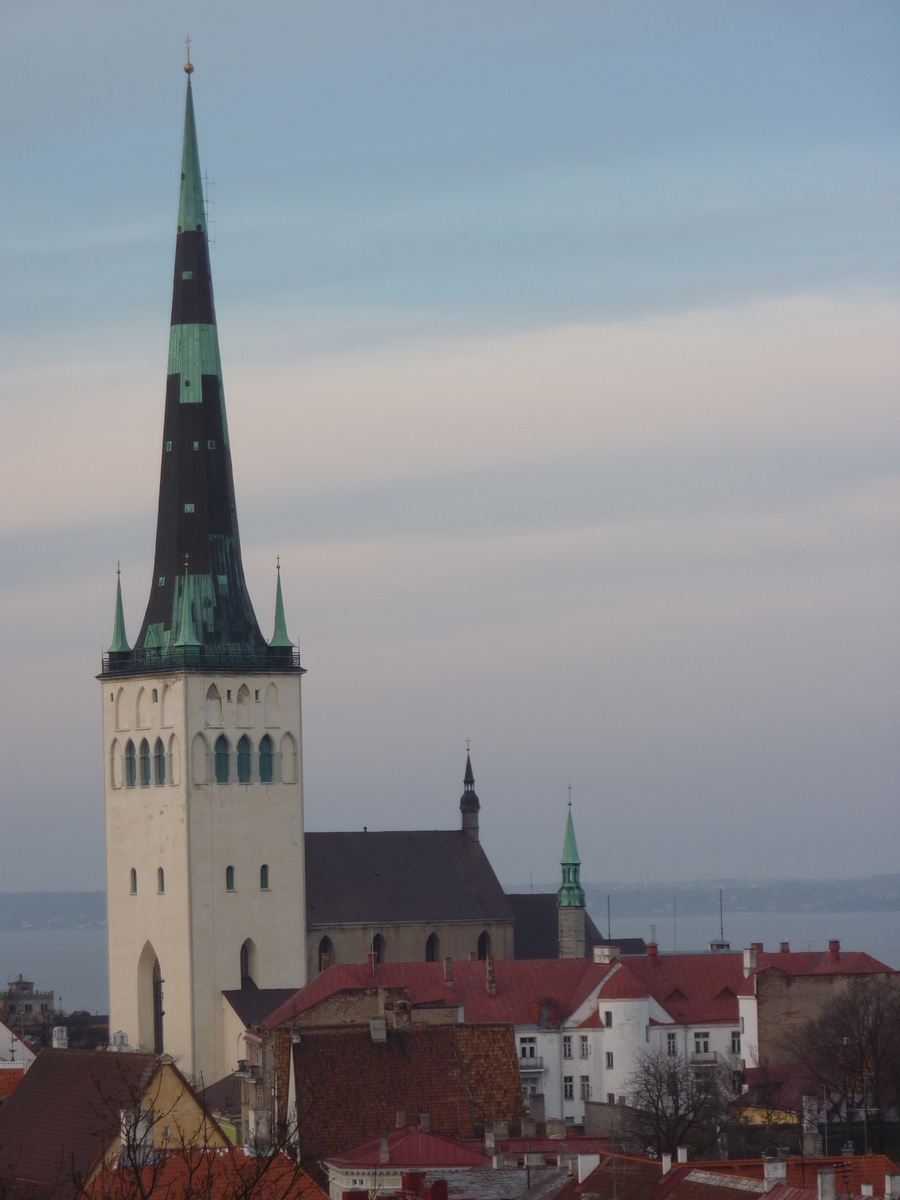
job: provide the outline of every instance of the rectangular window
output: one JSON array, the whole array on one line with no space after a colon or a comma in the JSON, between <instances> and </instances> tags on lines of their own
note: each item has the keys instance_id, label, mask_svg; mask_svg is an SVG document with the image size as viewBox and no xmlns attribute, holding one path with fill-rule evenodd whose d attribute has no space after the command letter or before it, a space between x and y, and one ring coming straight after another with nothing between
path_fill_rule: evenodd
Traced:
<instances>
[{"instance_id":1,"label":"rectangular window","mask_svg":"<svg viewBox=\"0 0 900 1200\"><path fill-rule=\"evenodd\" d=\"M536 1057L536 1037L520 1037L520 1057L523 1059L532 1059Z\"/></svg>"},{"instance_id":2,"label":"rectangular window","mask_svg":"<svg viewBox=\"0 0 900 1200\"><path fill-rule=\"evenodd\" d=\"M192 270L183 270L182 275L182 280L188 280L192 279L193 274Z\"/></svg>"},{"instance_id":3,"label":"rectangular window","mask_svg":"<svg viewBox=\"0 0 900 1200\"><path fill-rule=\"evenodd\" d=\"M573 1055L572 1050L572 1039L571 1035L563 1035L563 1059L572 1059Z\"/></svg>"},{"instance_id":4,"label":"rectangular window","mask_svg":"<svg viewBox=\"0 0 900 1200\"><path fill-rule=\"evenodd\" d=\"M582 1075L580 1078L580 1096L582 1100L590 1100L590 1081L589 1076Z\"/></svg>"},{"instance_id":5,"label":"rectangular window","mask_svg":"<svg viewBox=\"0 0 900 1200\"><path fill-rule=\"evenodd\" d=\"M585 1060L589 1055L589 1042L588 1035L581 1034L580 1037L580 1057Z\"/></svg>"},{"instance_id":6,"label":"rectangular window","mask_svg":"<svg viewBox=\"0 0 900 1200\"><path fill-rule=\"evenodd\" d=\"M564 1076L564 1100L574 1100L574 1076Z\"/></svg>"},{"instance_id":7,"label":"rectangular window","mask_svg":"<svg viewBox=\"0 0 900 1200\"><path fill-rule=\"evenodd\" d=\"M743 1016L740 1019L740 1031L742 1034L745 1032L744 1023L745 1025L745 1020Z\"/></svg>"},{"instance_id":8,"label":"rectangular window","mask_svg":"<svg viewBox=\"0 0 900 1200\"><path fill-rule=\"evenodd\" d=\"M207 446L209 450L214 450L216 446L215 440L207 440Z\"/></svg>"},{"instance_id":9,"label":"rectangular window","mask_svg":"<svg viewBox=\"0 0 900 1200\"><path fill-rule=\"evenodd\" d=\"M199 444L200 444L198 440L195 440L193 444L193 448L195 451L199 450Z\"/></svg>"},{"instance_id":10,"label":"rectangular window","mask_svg":"<svg viewBox=\"0 0 900 1200\"><path fill-rule=\"evenodd\" d=\"M158 579L158 586L162 587L165 583L165 576L160 576Z\"/></svg>"},{"instance_id":11,"label":"rectangular window","mask_svg":"<svg viewBox=\"0 0 900 1200\"><path fill-rule=\"evenodd\" d=\"M669 1032L667 1035L667 1053L674 1056L677 1052L677 1035L673 1032Z\"/></svg>"},{"instance_id":12,"label":"rectangular window","mask_svg":"<svg viewBox=\"0 0 900 1200\"><path fill-rule=\"evenodd\" d=\"M232 692L229 688L229 690L227 690L227 701L231 702L232 698Z\"/></svg>"},{"instance_id":13,"label":"rectangular window","mask_svg":"<svg viewBox=\"0 0 900 1200\"><path fill-rule=\"evenodd\" d=\"M709 1032L694 1031L694 1050L696 1054L709 1053Z\"/></svg>"},{"instance_id":14,"label":"rectangular window","mask_svg":"<svg viewBox=\"0 0 900 1200\"><path fill-rule=\"evenodd\" d=\"M609 1051L605 1055L606 1061L606 1069L613 1069L614 1065L614 1057L613 1052Z\"/></svg>"},{"instance_id":15,"label":"rectangular window","mask_svg":"<svg viewBox=\"0 0 900 1200\"><path fill-rule=\"evenodd\" d=\"M184 503L184 513L193 513L195 510L195 505L192 503Z\"/></svg>"},{"instance_id":16,"label":"rectangular window","mask_svg":"<svg viewBox=\"0 0 900 1200\"><path fill-rule=\"evenodd\" d=\"M42 1003L40 1006L40 1011L43 1012L47 1012L49 1007L47 1003Z\"/></svg>"},{"instance_id":17,"label":"rectangular window","mask_svg":"<svg viewBox=\"0 0 900 1200\"><path fill-rule=\"evenodd\" d=\"M611 1011L607 1010L604 1014L604 1021L605 1027L609 1028L612 1027L613 1021L612 1019L613 1015Z\"/></svg>"},{"instance_id":18,"label":"rectangular window","mask_svg":"<svg viewBox=\"0 0 900 1200\"><path fill-rule=\"evenodd\" d=\"M152 691L152 703L158 703L158 689L154 688Z\"/></svg>"},{"instance_id":19,"label":"rectangular window","mask_svg":"<svg viewBox=\"0 0 900 1200\"><path fill-rule=\"evenodd\" d=\"M30 1004L25 1004L25 1012L27 1013L31 1013L32 1011L32 1005Z\"/></svg>"},{"instance_id":20,"label":"rectangular window","mask_svg":"<svg viewBox=\"0 0 900 1200\"><path fill-rule=\"evenodd\" d=\"M741 1035L739 1030L733 1030L731 1036L731 1051L733 1055L740 1055L741 1051Z\"/></svg>"},{"instance_id":21,"label":"rectangular window","mask_svg":"<svg viewBox=\"0 0 900 1200\"><path fill-rule=\"evenodd\" d=\"M255 689L255 701L259 702L260 700L260 689Z\"/></svg>"},{"instance_id":22,"label":"rectangular window","mask_svg":"<svg viewBox=\"0 0 900 1200\"><path fill-rule=\"evenodd\" d=\"M607 1093L607 1103L611 1105L615 1104L615 1093Z\"/></svg>"},{"instance_id":23,"label":"rectangular window","mask_svg":"<svg viewBox=\"0 0 900 1200\"><path fill-rule=\"evenodd\" d=\"M172 449L172 440L166 440L165 445L165 450L169 453Z\"/></svg>"}]
</instances>

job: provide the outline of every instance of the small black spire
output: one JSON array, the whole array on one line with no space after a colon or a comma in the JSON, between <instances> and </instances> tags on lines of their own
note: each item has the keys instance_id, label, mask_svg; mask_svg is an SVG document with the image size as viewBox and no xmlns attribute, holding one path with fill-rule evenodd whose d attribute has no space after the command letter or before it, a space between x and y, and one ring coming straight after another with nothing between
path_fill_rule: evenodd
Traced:
<instances>
[{"instance_id":1,"label":"small black spire","mask_svg":"<svg viewBox=\"0 0 900 1200\"><path fill-rule=\"evenodd\" d=\"M460 800L460 809L462 816L462 830L476 841L479 841L479 820L480 802L477 794L474 789L474 776L470 756L467 751L467 759L464 777L464 790Z\"/></svg>"}]
</instances>

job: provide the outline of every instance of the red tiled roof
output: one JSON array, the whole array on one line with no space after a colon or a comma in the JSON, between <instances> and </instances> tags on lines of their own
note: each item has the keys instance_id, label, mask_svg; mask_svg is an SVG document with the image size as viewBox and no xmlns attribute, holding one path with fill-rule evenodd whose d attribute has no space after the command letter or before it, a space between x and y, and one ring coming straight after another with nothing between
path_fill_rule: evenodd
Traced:
<instances>
[{"instance_id":1,"label":"red tiled roof","mask_svg":"<svg viewBox=\"0 0 900 1200\"><path fill-rule=\"evenodd\" d=\"M376 964L373 971L365 964L337 964L327 968L264 1021L263 1027L269 1029L288 1023L324 1000L340 992L363 989L406 989L413 1005L433 1004L464 1005L466 1023L508 1022L517 1025L538 1024L538 1005L547 999L556 1002L562 1020L576 1009L611 970L611 964L597 964L590 960L550 959L546 960L494 960L495 995L487 994L485 962L455 961L452 965L452 984L445 984L443 963L398 963Z\"/></svg>"},{"instance_id":2,"label":"red tiled roof","mask_svg":"<svg viewBox=\"0 0 900 1200\"><path fill-rule=\"evenodd\" d=\"M610 1155L600 1160L600 1164L587 1177L578 1189L579 1193L599 1194L606 1200L613 1195L613 1187L618 1200L653 1200L662 1181L661 1164L650 1160L622 1155Z\"/></svg>"},{"instance_id":3,"label":"red tiled roof","mask_svg":"<svg viewBox=\"0 0 900 1200\"><path fill-rule=\"evenodd\" d=\"M884 1195L884 1178L886 1173L894 1173L898 1169L886 1155L869 1155L852 1157L799 1157L787 1159L787 1187L816 1189L818 1170L835 1167L837 1191L859 1194L863 1183L869 1183L873 1185L875 1195ZM763 1162L759 1159L698 1161L691 1164L693 1169L708 1171L717 1174L730 1174L749 1179L764 1180Z\"/></svg>"},{"instance_id":4,"label":"red tiled roof","mask_svg":"<svg viewBox=\"0 0 900 1200\"><path fill-rule=\"evenodd\" d=\"M178 1195L202 1196L206 1200L232 1200L236 1195L248 1200L327 1200L327 1196L312 1178L283 1153L270 1156L248 1156L239 1148L179 1150L166 1153L149 1165L141 1167L124 1166L116 1159L104 1166L84 1193L86 1200L130 1200L137 1195L169 1200Z\"/></svg>"},{"instance_id":5,"label":"red tiled roof","mask_svg":"<svg viewBox=\"0 0 900 1200\"><path fill-rule=\"evenodd\" d=\"M453 1025L389 1030L385 1042L374 1042L368 1028L342 1027L306 1031L290 1046L297 1097L297 1119L304 1158L323 1159L385 1134L394 1128L397 1110L411 1116L429 1112L433 1132L471 1139L487 1122L497 1119L517 1124L524 1118L524 1108L513 1029L508 1025Z\"/></svg>"},{"instance_id":6,"label":"red tiled roof","mask_svg":"<svg viewBox=\"0 0 900 1200\"><path fill-rule=\"evenodd\" d=\"M857 951L833 952L824 949L823 951L758 952L756 970L741 982L740 995L752 995L754 990L753 976L767 969L776 969L789 976L893 974L894 970L865 952Z\"/></svg>"},{"instance_id":7,"label":"red tiled roof","mask_svg":"<svg viewBox=\"0 0 900 1200\"><path fill-rule=\"evenodd\" d=\"M407 1125L388 1134L388 1164L395 1166L426 1169L433 1167L478 1167L490 1164L490 1158L456 1139L445 1135L421 1131L416 1125ZM352 1149L330 1157L327 1161L329 1165L344 1167L358 1167L377 1166L383 1163L381 1156L381 1136Z\"/></svg>"},{"instance_id":8,"label":"red tiled roof","mask_svg":"<svg viewBox=\"0 0 900 1200\"><path fill-rule=\"evenodd\" d=\"M629 958L601 988L600 999L632 999L651 995L678 1024L717 1023L734 1023L738 1018L737 993L743 981L743 957L738 953L717 952L702 954L659 955ZM623 980L618 979L625 972L629 973Z\"/></svg>"},{"instance_id":9,"label":"red tiled roof","mask_svg":"<svg viewBox=\"0 0 900 1200\"><path fill-rule=\"evenodd\" d=\"M21 1082L26 1070L24 1064L14 1064L0 1063L0 1103L3 1103Z\"/></svg>"},{"instance_id":10,"label":"red tiled roof","mask_svg":"<svg viewBox=\"0 0 900 1200\"><path fill-rule=\"evenodd\" d=\"M16 1178L51 1185L58 1181L61 1166L84 1177L120 1129L120 1110L134 1103L152 1076L158 1060L155 1056L139 1053L117 1054L104 1051L43 1050L0 1110L0 1170L5 1169Z\"/></svg>"}]
</instances>

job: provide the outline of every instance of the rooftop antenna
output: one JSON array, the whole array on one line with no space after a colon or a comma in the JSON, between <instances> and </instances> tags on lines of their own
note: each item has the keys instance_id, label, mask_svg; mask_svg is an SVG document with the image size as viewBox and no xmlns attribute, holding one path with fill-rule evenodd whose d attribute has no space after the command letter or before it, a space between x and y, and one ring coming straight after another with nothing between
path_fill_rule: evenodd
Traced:
<instances>
[{"instance_id":1,"label":"rooftop antenna","mask_svg":"<svg viewBox=\"0 0 900 1200\"><path fill-rule=\"evenodd\" d=\"M720 912L720 940L724 942L723 912L723 891L721 886L719 890Z\"/></svg>"}]
</instances>

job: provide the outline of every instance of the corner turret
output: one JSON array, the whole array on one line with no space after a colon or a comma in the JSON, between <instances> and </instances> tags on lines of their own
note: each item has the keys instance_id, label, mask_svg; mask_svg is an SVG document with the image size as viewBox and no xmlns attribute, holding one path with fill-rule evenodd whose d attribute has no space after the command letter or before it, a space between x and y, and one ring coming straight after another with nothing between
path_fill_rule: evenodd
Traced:
<instances>
[{"instance_id":1,"label":"corner turret","mask_svg":"<svg viewBox=\"0 0 900 1200\"><path fill-rule=\"evenodd\" d=\"M127 639L125 626L120 577L120 568L117 564L117 582L113 640L110 645L108 653L112 656L124 656L130 654L132 649Z\"/></svg>"}]
</instances>

